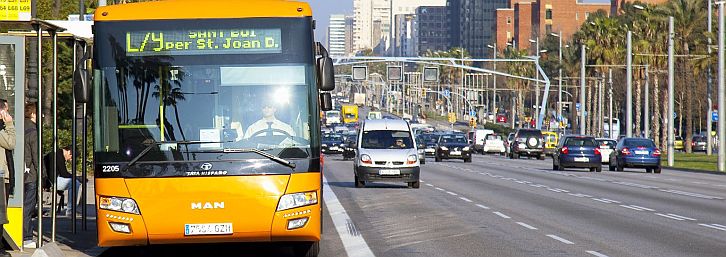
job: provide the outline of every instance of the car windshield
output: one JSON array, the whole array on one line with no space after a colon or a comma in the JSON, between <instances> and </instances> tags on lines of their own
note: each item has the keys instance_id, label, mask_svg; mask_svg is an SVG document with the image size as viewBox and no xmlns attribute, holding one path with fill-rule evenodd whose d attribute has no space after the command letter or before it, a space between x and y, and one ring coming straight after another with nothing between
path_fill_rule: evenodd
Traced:
<instances>
[{"instance_id":1,"label":"car windshield","mask_svg":"<svg viewBox=\"0 0 726 257\"><path fill-rule=\"evenodd\" d=\"M362 136L361 148L368 149L409 149L413 148L412 138L410 132L406 131L378 130L371 131L363 131Z\"/></svg>"},{"instance_id":2,"label":"car windshield","mask_svg":"<svg viewBox=\"0 0 726 257\"><path fill-rule=\"evenodd\" d=\"M624 142L624 146L629 147L640 147L651 148L655 147L654 142L648 139L626 139Z\"/></svg>"},{"instance_id":3,"label":"car windshield","mask_svg":"<svg viewBox=\"0 0 726 257\"><path fill-rule=\"evenodd\" d=\"M595 140L593 138L581 137L576 137L572 138L567 138L567 139L564 145L567 146L588 146L593 147L591 146L596 146Z\"/></svg>"},{"instance_id":4,"label":"car windshield","mask_svg":"<svg viewBox=\"0 0 726 257\"><path fill-rule=\"evenodd\" d=\"M326 115L328 117L339 117L340 115L340 113L338 112L327 112Z\"/></svg>"},{"instance_id":5,"label":"car windshield","mask_svg":"<svg viewBox=\"0 0 726 257\"><path fill-rule=\"evenodd\" d=\"M465 137L463 136L442 136L440 143L467 143L467 141Z\"/></svg>"}]
</instances>

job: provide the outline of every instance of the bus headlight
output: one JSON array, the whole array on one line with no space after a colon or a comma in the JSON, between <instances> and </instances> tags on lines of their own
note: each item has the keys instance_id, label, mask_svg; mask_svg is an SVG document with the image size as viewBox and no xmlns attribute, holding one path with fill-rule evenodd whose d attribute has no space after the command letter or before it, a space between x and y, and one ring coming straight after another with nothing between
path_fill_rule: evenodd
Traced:
<instances>
[{"instance_id":1,"label":"bus headlight","mask_svg":"<svg viewBox=\"0 0 726 257\"><path fill-rule=\"evenodd\" d=\"M128 213L135 214L139 214L139 209L136 203L133 199L127 198L117 197L113 197L99 196L99 209L109 210Z\"/></svg>"},{"instance_id":2,"label":"bus headlight","mask_svg":"<svg viewBox=\"0 0 726 257\"><path fill-rule=\"evenodd\" d=\"M278 204L277 211L281 211L294 208L310 205L316 204L318 202L317 197L317 193L314 191L311 192L297 193L283 195L280 199Z\"/></svg>"}]
</instances>

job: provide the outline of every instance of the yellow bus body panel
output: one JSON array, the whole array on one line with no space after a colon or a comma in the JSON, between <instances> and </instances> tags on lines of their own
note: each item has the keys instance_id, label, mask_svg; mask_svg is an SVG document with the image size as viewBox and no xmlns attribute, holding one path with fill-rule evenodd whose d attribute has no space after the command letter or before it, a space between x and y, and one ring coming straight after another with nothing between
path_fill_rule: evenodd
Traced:
<instances>
[{"instance_id":1,"label":"yellow bus body panel","mask_svg":"<svg viewBox=\"0 0 726 257\"><path fill-rule=\"evenodd\" d=\"M312 12L308 3L300 2L277 0L221 0L209 1L187 0L166 0L159 1L112 5L100 7L95 11L94 18L95 21L123 21L148 20L193 19L211 19L244 18L283 17L301 17L312 16Z\"/></svg>"},{"instance_id":2,"label":"yellow bus body panel","mask_svg":"<svg viewBox=\"0 0 726 257\"><path fill-rule=\"evenodd\" d=\"M96 179L96 197L103 196L130 197L136 201L140 211L140 215L98 209L98 245L104 247L115 246L158 244L233 242L306 241L319 241L321 230L321 211L320 198L318 204L277 212L276 210L279 199L285 193L316 191L320 197L321 175L318 171L289 175L233 176L217 177L151 178L116 179ZM205 235L185 236L185 224L232 223L233 233L226 235ZM304 227L287 231L287 220L308 217L309 221ZM129 223L133 233L129 234L112 231L109 222ZM223 203L223 208L192 209L192 203Z\"/></svg>"}]
</instances>

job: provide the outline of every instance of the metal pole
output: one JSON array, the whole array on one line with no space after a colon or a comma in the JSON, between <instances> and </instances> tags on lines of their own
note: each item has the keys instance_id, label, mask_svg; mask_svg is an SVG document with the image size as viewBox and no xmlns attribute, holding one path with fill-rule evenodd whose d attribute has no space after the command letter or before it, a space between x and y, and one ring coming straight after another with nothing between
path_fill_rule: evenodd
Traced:
<instances>
[{"instance_id":1,"label":"metal pole","mask_svg":"<svg viewBox=\"0 0 726 257\"><path fill-rule=\"evenodd\" d=\"M559 75L558 82L558 100L557 111L558 115L557 120L559 123L562 118L562 34L561 30L560 30L558 38L559 38L559 66L558 77ZM558 128L560 127L559 125Z\"/></svg>"},{"instance_id":2,"label":"metal pole","mask_svg":"<svg viewBox=\"0 0 726 257\"><path fill-rule=\"evenodd\" d=\"M604 122L603 114L604 116L603 107L604 109L603 100L604 95L605 79L605 74L602 74L602 80L599 85L598 92L599 97L598 98L598 117L599 117L597 126L598 130L599 137L603 137L604 132L603 130Z\"/></svg>"},{"instance_id":3,"label":"metal pole","mask_svg":"<svg viewBox=\"0 0 726 257\"><path fill-rule=\"evenodd\" d=\"M667 115L668 119L668 137L667 141L668 155L668 166L672 167L674 164L674 118L673 114L675 110L674 109L674 19L671 15L669 18L668 51L668 111Z\"/></svg>"},{"instance_id":4,"label":"metal pole","mask_svg":"<svg viewBox=\"0 0 726 257\"><path fill-rule=\"evenodd\" d=\"M52 102L53 108L53 147L52 164L55 177L50 179L53 179L51 194L51 205L52 221L51 242L56 242L56 214L57 198L55 192L57 192L57 179L58 175L56 171L58 170L57 165L58 142L57 123L57 33L54 31L48 31L52 35L53 45L53 78L52 82L53 90Z\"/></svg>"},{"instance_id":5,"label":"metal pole","mask_svg":"<svg viewBox=\"0 0 726 257\"><path fill-rule=\"evenodd\" d=\"M38 98L36 112L37 143L38 147L37 158L38 162L37 169L37 200L36 202L38 207L37 236L36 247L41 248L43 243L42 224L42 167L43 154L42 143L42 104L41 100L43 99L42 91L42 27L38 24L34 26L37 32L38 49L37 50L38 54L37 58L38 68L37 94Z\"/></svg>"},{"instance_id":6,"label":"metal pole","mask_svg":"<svg viewBox=\"0 0 726 257\"><path fill-rule=\"evenodd\" d=\"M650 138L649 127L650 122L649 105L649 67L647 64L645 67L645 80L644 111L644 137L646 138Z\"/></svg>"},{"instance_id":7,"label":"metal pole","mask_svg":"<svg viewBox=\"0 0 726 257\"><path fill-rule=\"evenodd\" d=\"M540 107L539 105L540 101L540 89L539 76L539 72L535 70L537 80L536 84L536 88L535 97L536 98L535 103L535 113L534 118L538 121L539 121ZM536 52L535 57L536 55L537 60L539 60L539 50L540 52L539 45L539 37L536 37Z\"/></svg>"},{"instance_id":8,"label":"metal pole","mask_svg":"<svg viewBox=\"0 0 726 257\"><path fill-rule=\"evenodd\" d=\"M88 155L87 151L88 147L88 133L87 129L88 125L87 112L88 103L83 103L83 123L82 134L83 140L82 161L81 159L82 167L82 175L81 208L82 229L87 232L87 191L88 187L87 170L87 160ZM88 44L84 44L84 53L88 53ZM85 61L83 65L86 65Z\"/></svg>"},{"instance_id":9,"label":"metal pole","mask_svg":"<svg viewBox=\"0 0 726 257\"><path fill-rule=\"evenodd\" d=\"M626 129L626 137L632 137L633 120L632 115L632 33L629 29L627 33L626 68Z\"/></svg>"},{"instance_id":10,"label":"metal pole","mask_svg":"<svg viewBox=\"0 0 726 257\"><path fill-rule=\"evenodd\" d=\"M722 172L726 171L726 145L726 123L723 121L726 116L726 84L724 80L726 75L725 71L724 62L726 57L724 54L724 45L725 47L724 38L725 27L724 20L724 4L722 1L719 5L719 15L718 58L718 111L719 116L718 129L718 170Z\"/></svg>"},{"instance_id":11,"label":"metal pole","mask_svg":"<svg viewBox=\"0 0 726 257\"><path fill-rule=\"evenodd\" d=\"M71 172L72 176L71 176L75 184L75 179L77 172L77 110L77 106L75 98L75 90L72 90L73 97L72 100L72 146ZM75 234L77 233L76 226L76 217L75 213L76 207L76 201L74 200L70 202L71 204L71 216L72 224L71 222L72 233ZM73 70L75 73L77 66L77 53L78 41L74 40L73 53ZM76 195L77 194L75 185L69 188L72 195Z\"/></svg>"},{"instance_id":12,"label":"metal pole","mask_svg":"<svg viewBox=\"0 0 726 257\"><path fill-rule=\"evenodd\" d=\"M609 116L608 121L609 137L612 139L616 139L618 138L613 135L614 130L613 127L613 98L612 100L613 92L612 69L609 69L609 78L608 82L609 86L609 93L608 91L609 99Z\"/></svg>"},{"instance_id":13,"label":"metal pole","mask_svg":"<svg viewBox=\"0 0 726 257\"><path fill-rule=\"evenodd\" d=\"M586 95L585 86L586 88L585 81L585 75L586 51L586 47L583 43L581 46L581 58L580 81L581 86L580 91L580 135L586 135L585 108L585 93Z\"/></svg>"}]
</instances>

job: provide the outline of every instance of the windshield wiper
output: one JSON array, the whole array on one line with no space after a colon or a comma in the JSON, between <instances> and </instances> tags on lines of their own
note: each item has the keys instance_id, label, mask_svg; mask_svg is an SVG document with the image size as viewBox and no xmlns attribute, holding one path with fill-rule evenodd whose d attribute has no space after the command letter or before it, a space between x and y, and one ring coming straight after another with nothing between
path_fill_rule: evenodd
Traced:
<instances>
[{"instance_id":1,"label":"windshield wiper","mask_svg":"<svg viewBox=\"0 0 726 257\"><path fill-rule=\"evenodd\" d=\"M215 141L192 141L186 140L184 141L164 141L154 142L150 144L143 150L137 156L131 160L129 162L123 171L125 172L126 171L137 162L144 156L155 146L163 144L191 144L224 143L228 143L233 141L213 142Z\"/></svg>"},{"instance_id":2,"label":"windshield wiper","mask_svg":"<svg viewBox=\"0 0 726 257\"><path fill-rule=\"evenodd\" d=\"M272 149L242 148L227 148L223 149L224 154L225 153L255 153L259 155L286 166L294 170L296 166L296 164L279 157L266 152L264 151L270 150Z\"/></svg>"}]
</instances>

